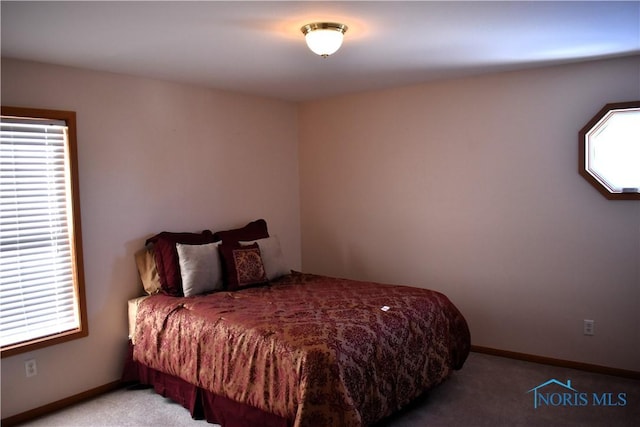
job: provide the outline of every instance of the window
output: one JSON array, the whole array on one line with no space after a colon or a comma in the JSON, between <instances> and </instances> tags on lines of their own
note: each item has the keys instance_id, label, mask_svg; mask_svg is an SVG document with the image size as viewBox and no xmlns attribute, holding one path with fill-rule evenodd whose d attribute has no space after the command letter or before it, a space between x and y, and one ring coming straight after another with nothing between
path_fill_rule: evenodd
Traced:
<instances>
[{"instance_id":1,"label":"window","mask_svg":"<svg viewBox=\"0 0 640 427\"><path fill-rule=\"evenodd\" d=\"M75 112L2 107L0 126L0 342L3 357L9 356L88 335L86 315L81 238L77 166Z\"/></svg>"},{"instance_id":2,"label":"window","mask_svg":"<svg viewBox=\"0 0 640 427\"><path fill-rule=\"evenodd\" d=\"M640 199L640 101L608 104L579 132L580 146L580 173L584 177L608 199Z\"/></svg>"}]
</instances>

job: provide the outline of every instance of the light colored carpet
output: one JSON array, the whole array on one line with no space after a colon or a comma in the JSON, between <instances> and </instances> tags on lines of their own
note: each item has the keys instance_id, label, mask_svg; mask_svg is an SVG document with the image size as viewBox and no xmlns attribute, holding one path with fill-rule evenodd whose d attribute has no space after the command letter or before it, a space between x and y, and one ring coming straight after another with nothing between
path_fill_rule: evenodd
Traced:
<instances>
[{"instance_id":1,"label":"light colored carpet","mask_svg":"<svg viewBox=\"0 0 640 427\"><path fill-rule=\"evenodd\" d=\"M398 415L381 423L379 427L466 426L473 427L492 426L571 426L634 427L640 425L640 381L520 361L472 352L463 369ZM56 413L38 419L22 425L27 427L144 426L215 426L200 420L192 420L187 410L147 389L141 390L121 389ZM567 384L567 379L576 393L554 383L538 390L553 394L548 405L541 404L534 409L534 392L527 392L551 379ZM604 403L622 403L626 401L625 406L609 406Z\"/></svg>"}]
</instances>

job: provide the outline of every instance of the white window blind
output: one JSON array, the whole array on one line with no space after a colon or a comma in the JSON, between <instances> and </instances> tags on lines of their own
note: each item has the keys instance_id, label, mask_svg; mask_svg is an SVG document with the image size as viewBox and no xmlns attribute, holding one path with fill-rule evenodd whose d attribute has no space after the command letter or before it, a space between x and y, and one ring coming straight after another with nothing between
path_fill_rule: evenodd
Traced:
<instances>
[{"instance_id":1,"label":"white window blind","mask_svg":"<svg viewBox=\"0 0 640 427\"><path fill-rule=\"evenodd\" d=\"M76 329L80 327L74 271L72 236L71 199L67 129L64 121L25 119L2 117L0 133L0 343L2 347Z\"/></svg>"}]
</instances>

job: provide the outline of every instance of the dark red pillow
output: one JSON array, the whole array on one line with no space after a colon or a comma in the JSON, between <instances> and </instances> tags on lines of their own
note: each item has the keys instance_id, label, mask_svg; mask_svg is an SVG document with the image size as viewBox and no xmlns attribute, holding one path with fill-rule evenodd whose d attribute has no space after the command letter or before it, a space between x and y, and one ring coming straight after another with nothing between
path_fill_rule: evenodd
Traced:
<instances>
[{"instance_id":1,"label":"dark red pillow","mask_svg":"<svg viewBox=\"0 0 640 427\"><path fill-rule=\"evenodd\" d=\"M212 232L205 229L202 233L184 233L162 232L148 239L146 244L153 244L153 248L154 256L162 290L165 294L173 296L183 296L182 282L176 243L189 244L202 244L213 243L215 239Z\"/></svg>"},{"instance_id":2,"label":"dark red pillow","mask_svg":"<svg viewBox=\"0 0 640 427\"><path fill-rule=\"evenodd\" d=\"M241 228L234 229L215 232L213 236L217 242L221 240L225 243L233 243L241 241L251 241L269 237L266 220L262 219L257 220L249 223Z\"/></svg>"},{"instance_id":3,"label":"dark red pillow","mask_svg":"<svg viewBox=\"0 0 640 427\"><path fill-rule=\"evenodd\" d=\"M242 246L238 244L226 244L224 243L219 246L219 251L224 269L224 280L228 290L236 290L255 285L267 283L267 278L259 247L257 243L246 246Z\"/></svg>"}]
</instances>

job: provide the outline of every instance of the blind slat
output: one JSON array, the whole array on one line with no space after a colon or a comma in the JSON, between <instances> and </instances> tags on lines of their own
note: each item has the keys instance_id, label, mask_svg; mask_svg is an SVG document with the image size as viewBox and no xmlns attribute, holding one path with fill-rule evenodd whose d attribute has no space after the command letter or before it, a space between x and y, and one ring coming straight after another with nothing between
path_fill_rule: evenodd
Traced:
<instances>
[{"instance_id":1,"label":"blind slat","mask_svg":"<svg viewBox=\"0 0 640 427\"><path fill-rule=\"evenodd\" d=\"M79 322L70 237L70 216L67 208L69 184L67 150L67 129L61 121L53 120L23 119L3 116L0 126L0 344L4 346L78 328Z\"/></svg>"}]
</instances>

